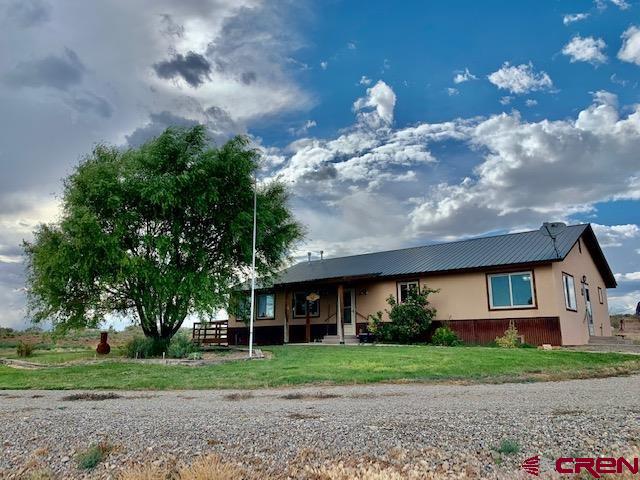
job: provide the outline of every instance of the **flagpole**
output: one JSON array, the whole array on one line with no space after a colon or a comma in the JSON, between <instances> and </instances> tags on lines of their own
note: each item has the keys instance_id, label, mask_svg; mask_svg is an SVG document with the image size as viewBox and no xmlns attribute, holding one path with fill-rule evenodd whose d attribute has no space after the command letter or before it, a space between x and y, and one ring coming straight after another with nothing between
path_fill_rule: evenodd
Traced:
<instances>
[{"instance_id":1,"label":"flagpole","mask_svg":"<svg viewBox=\"0 0 640 480\"><path fill-rule=\"evenodd\" d=\"M253 216L253 230L252 253L251 285L250 321L249 336L249 357L252 358L253 352L254 322L255 287L255 270L256 248L256 238L257 200L257 179L254 173L254 193Z\"/></svg>"}]
</instances>

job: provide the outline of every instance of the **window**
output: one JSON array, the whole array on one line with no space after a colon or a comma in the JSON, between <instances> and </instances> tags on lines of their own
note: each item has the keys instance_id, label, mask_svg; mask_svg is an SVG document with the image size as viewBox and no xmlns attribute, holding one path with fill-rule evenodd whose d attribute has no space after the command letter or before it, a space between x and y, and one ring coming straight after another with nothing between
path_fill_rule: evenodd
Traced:
<instances>
[{"instance_id":1,"label":"window","mask_svg":"<svg viewBox=\"0 0 640 480\"><path fill-rule=\"evenodd\" d=\"M398 282L397 287L398 291L397 296L399 303L404 303L407 299L409 291L418 292L419 286L418 281L409 281L407 282Z\"/></svg>"},{"instance_id":2,"label":"window","mask_svg":"<svg viewBox=\"0 0 640 480\"><path fill-rule=\"evenodd\" d=\"M496 309L519 308L530 308L535 307L534 298L533 276L531 272L519 272L515 273L488 275L490 309Z\"/></svg>"},{"instance_id":3,"label":"window","mask_svg":"<svg viewBox=\"0 0 640 480\"><path fill-rule=\"evenodd\" d=\"M598 287L598 295L599 303L602 304L604 303L604 293L601 287Z\"/></svg>"},{"instance_id":4,"label":"window","mask_svg":"<svg viewBox=\"0 0 640 480\"><path fill-rule=\"evenodd\" d=\"M293 317L306 317L306 313L307 303L309 306L309 314L311 317L315 317L319 316L319 300L312 302L308 302L306 299L308 293L304 292L296 292L293 297Z\"/></svg>"},{"instance_id":5,"label":"window","mask_svg":"<svg viewBox=\"0 0 640 480\"><path fill-rule=\"evenodd\" d=\"M257 318L265 319L270 318L274 318L274 312L275 298L273 292L268 294L259 294L257 297Z\"/></svg>"},{"instance_id":6,"label":"window","mask_svg":"<svg viewBox=\"0 0 640 480\"><path fill-rule=\"evenodd\" d=\"M563 282L563 286L565 301L565 305L567 310L577 311L577 307L576 298L574 277L566 273L562 273Z\"/></svg>"}]
</instances>

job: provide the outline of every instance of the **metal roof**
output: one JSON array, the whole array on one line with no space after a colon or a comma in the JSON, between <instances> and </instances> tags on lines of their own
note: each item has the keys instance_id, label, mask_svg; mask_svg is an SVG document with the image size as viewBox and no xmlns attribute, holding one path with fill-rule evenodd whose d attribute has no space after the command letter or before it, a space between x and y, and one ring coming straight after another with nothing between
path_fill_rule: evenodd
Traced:
<instances>
[{"instance_id":1,"label":"metal roof","mask_svg":"<svg viewBox=\"0 0 640 480\"><path fill-rule=\"evenodd\" d=\"M615 286L615 281L589 224L568 226L556 239L557 254L551 239L541 234L538 230L487 237L387 251L301 262L279 273L273 281L277 285L355 277L392 276L479 269L492 267L534 263L542 263L562 260L581 236L587 232L589 237L590 250L601 272L607 286Z\"/></svg>"}]
</instances>

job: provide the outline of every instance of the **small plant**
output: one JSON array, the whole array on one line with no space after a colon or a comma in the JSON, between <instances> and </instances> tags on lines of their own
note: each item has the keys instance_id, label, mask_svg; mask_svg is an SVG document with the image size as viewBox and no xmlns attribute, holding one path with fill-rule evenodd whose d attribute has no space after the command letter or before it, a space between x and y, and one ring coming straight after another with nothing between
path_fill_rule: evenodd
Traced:
<instances>
[{"instance_id":1,"label":"small plant","mask_svg":"<svg viewBox=\"0 0 640 480\"><path fill-rule=\"evenodd\" d=\"M520 446L517 441L510 439L503 439L498 447L494 449L499 453L509 455L518 453L520 450Z\"/></svg>"},{"instance_id":2,"label":"small plant","mask_svg":"<svg viewBox=\"0 0 640 480\"><path fill-rule=\"evenodd\" d=\"M16 349L17 355L20 357L27 357L31 356L34 350L34 345L23 341L21 341L17 344Z\"/></svg>"},{"instance_id":3,"label":"small plant","mask_svg":"<svg viewBox=\"0 0 640 480\"><path fill-rule=\"evenodd\" d=\"M132 358L149 358L162 356L163 352L166 352L169 344L168 340L157 339L144 337L134 337L125 344L124 348L125 356Z\"/></svg>"},{"instance_id":4,"label":"small plant","mask_svg":"<svg viewBox=\"0 0 640 480\"><path fill-rule=\"evenodd\" d=\"M106 442L101 442L91 446L85 450L79 452L76 456L76 461L79 468L85 470L90 470L94 468L107 457L108 454L113 450L113 446Z\"/></svg>"},{"instance_id":5,"label":"small plant","mask_svg":"<svg viewBox=\"0 0 640 480\"><path fill-rule=\"evenodd\" d=\"M458 336L452 329L447 326L443 326L436 329L432 337L431 342L433 345L444 346L458 346L462 344L462 343Z\"/></svg>"},{"instance_id":6,"label":"small plant","mask_svg":"<svg viewBox=\"0 0 640 480\"><path fill-rule=\"evenodd\" d=\"M200 354L200 348L196 345L184 334L177 334L171 341L168 347L167 354L169 358L191 358L196 354Z\"/></svg>"},{"instance_id":7,"label":"small plant","mask_svg":"<svg viewBox=\"0 0 640 480\"><path fill-rule=\"evenodd\" d=\"M495 341L498 346L502 348L515 348L519 347L520 343L520 337L517 329L514 322L511 320L509 326L502 337L496 337Z\"/></svg>"}]
</instances>

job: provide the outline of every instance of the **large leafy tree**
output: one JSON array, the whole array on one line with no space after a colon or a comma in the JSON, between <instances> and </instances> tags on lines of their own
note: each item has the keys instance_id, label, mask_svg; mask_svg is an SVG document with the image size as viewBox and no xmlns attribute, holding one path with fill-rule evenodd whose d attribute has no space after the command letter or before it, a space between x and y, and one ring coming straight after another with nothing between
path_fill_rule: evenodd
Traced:
<instances>
[{"instance_id":1,"label":"large leafy tree","mask_svg":"<svg viewBox=\"0 0 640 480\"><path fill-rule=\"evenodd\" d=\"M58 330L98 325L108 313L132 316L138 320L146 336L162 339L172 338L189 314L207 315L226 304L231 287L245 277L251 263L252 243L254 180L259 156L244 137L236 137L219 148L210 146L203 126L187 129L169 129L140 148L124 150L99 145L64 182L63 215L58 223L38 226L33 243L24 243L28 264L27 280L31 315L35 323L50 319ZM301 229L287 206L287 193L282 184L275 182L257 187L257 272L266 278L281 267L292 244L301 237Z\"/></svg>"}]
</instances>

